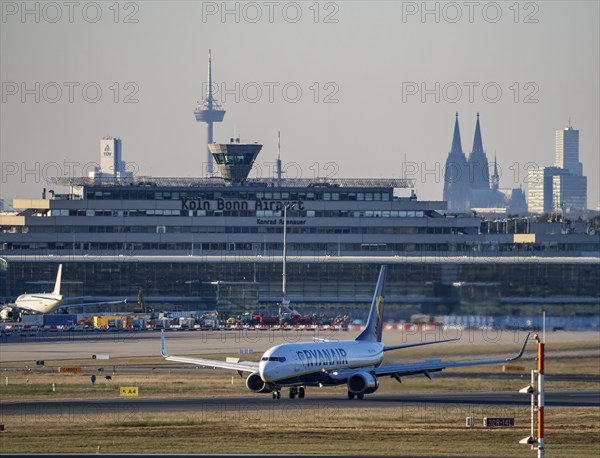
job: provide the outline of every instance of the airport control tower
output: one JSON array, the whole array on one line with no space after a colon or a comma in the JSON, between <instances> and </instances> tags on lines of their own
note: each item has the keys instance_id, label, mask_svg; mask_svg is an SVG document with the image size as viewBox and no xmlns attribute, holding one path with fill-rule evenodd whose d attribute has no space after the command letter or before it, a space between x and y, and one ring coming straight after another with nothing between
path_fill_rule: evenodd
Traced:
<instances>
[{"instance_id":1,"label":"airport control tower","mask_svg":"<svg viewBox=\"0 0 600 458\"><path fill-rule=\"evenodd\" d=\"M211 52L209 48L208 61L208 81L205 99L198 103L194 112L196 120L207 124L207 146L206 152L207 170L207 174L210 175L213 173L213 161L211 153L208 147L213 141L213 122L222 122L225 114L225 112L217 101L213 97L212 67L211 60Z\"/></svg>"},{"instance_id":2,"label":"airport control tower","mask_svg":"<svg viewBox=\"0 0 600 458\"><path fill-rule=\"evenodd\" d=\"M257 143L249 144L241 144L239 138L232 139L230 143L226 144L221 144L213 143L209 144L209 148L219 168L222 178L230 182L240 183L246 180L252 168L254 161L263 146Z\"/></svg>"}]
</instances>

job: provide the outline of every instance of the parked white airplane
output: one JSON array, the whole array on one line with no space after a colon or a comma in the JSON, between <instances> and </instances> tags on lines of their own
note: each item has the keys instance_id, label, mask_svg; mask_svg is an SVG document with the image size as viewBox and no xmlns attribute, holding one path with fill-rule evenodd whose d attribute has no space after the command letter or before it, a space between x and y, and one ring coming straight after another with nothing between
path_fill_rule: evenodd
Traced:
<instances>
[{"instance_id":1,"label":"parked white airplane","mask_svg":"<svg viewBox=\"0 0 600 458\"><path fill-rule=\"evenodd\" d=\"M57 309L61 304L64 298L60 293L62 270L62 264L60 264L58 270L54 289L52 293L26 294L19 295L15 302L15 306L21 311L28 313L35 313L40 314L51 313Z\"/></svg>"},{"instance_id":2,"label":"parked white airplane","mask_svg":"<svg viewBox=\"0 0 600 458\"><path fill-rule=\"evenodd\" d=\"M0 312L0 318L5 319L9 318L9 314L19 317L22 313L29 314L48 314L53 312L60 308L65 300L64 296L60 294L62 270L62 264L60 264L58 270L53 293L24 294L20 295L15 301L15 303L4 306ZM66 304L65 306L104 304L116 304L126 302L124 301L115 301L113 302L97 302L86 304ZM70 298L70 300L75 300L79 298Z\"/></svg>"},{"instance_id":3,"label":"parked white airplane","mask_svg":"<svg viewBox=\"0 0 600 458\"><path fill-rule=\"evenodd\" d=\"M449 362L438 360L429 360L421 362L381 365L385 351L451 341L455 339L390 346L382 344L383 286L387 266L382 266L373 299L366 327L362 333L353 341L325 341L298 343L288 343L275 346L266 351L259 362L229 362L178 356L169 356L166 351L164 331L161 336L162 354L167 360L193 364L209 367L236 370L239 374L250 373L246 380L246 386L250 391L258 393L272 393L274 398L280 398L282 387L289 387L289 398L304 398L306 386L329 386L347 384L349 399L363 399L364 395L375 392L379 386L378 376L391 376L400 382L403 376L422 374L431 379L431 373L440 371L446 368L490 364L504 363L518 359L523 355L529 334L528 334L518 355L511 358Z\"/></svg>"}]
</instances>

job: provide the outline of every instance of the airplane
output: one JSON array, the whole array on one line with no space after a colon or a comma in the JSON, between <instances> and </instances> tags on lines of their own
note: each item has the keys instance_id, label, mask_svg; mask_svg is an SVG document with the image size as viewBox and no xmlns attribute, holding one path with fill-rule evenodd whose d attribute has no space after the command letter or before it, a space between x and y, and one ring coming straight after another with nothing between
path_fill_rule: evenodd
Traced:
<instances>
[{"instance_id":1,"label":"airplane","mask_svg":"<svg viewBox=\"0 0 600 458\"><path fill-rule=\"evenodd\" d=\"M432 373L441 371L447 368L504 363L522 358L529 335L526 338L518 355L508 358L451 362L444 362L438 359L419 362L381 365L386 351L459 340L452 339L388 346L382 342L383 294L383 286L387 267L383 265L380 271L366 326L362 332L355 340L339 341L328 341L320 338L314 342L294 343L286 343L272 347L263 354L259 362L247 361L222 361L180 356L171 356L167 353L164 332L161 333L161 354L166 360L237 371L241 377L247 372L246 386L249 391L256 393L272 393L273 399L280 399L282 388L289 387L289 398L304 398L307 386L332 386L346 384L348 399L363 399L365 394L372 394L379 388L379 377L389 376L401 383L401 377L422 374L432 380Z\"/></svg>"},{"instance_id":2,"label":"airplane","mask_svg":"<svg viewBox=\"0 0 600 458\"><path fill-rule=\"evenodd\" d=\"M124 303L126 301L101 302L82 304L69 304L61 305L66 300L62 294L60 294L62 270L62 264L59 264L57 275L55 282L54 290L50 293L23 294L17 297L14 304L6 304L0 311L0 318L7 319L10 317L20 317L22 313L29 314L48 314L53 312L62 307L73 306L77 305L114 304ZM69 300L75 300L79 298L69 298Z\"/></svg>"}]
</instances>

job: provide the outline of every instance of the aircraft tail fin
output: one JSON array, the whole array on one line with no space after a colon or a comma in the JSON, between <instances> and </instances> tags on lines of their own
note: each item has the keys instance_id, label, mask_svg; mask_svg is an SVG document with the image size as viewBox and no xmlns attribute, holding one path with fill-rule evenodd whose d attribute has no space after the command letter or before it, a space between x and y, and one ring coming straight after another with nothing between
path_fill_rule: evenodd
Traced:
<instances>
[{"instance_id":1,"label":"aircraft tail fin","mask_svg":"<svg viewBox=\"0 0 600 458\"><path fill-rule=\"evenodd\" d=\"M372 302L370 311L366 326L362 333L355 339L358 341L366 341L381 342L382 340L383 312L384 304L383 290L387 266L382 264L380 271Z\"/></svg>"},{"instance_id":2,"label":"aircraft tail fin","mask_svg":"<svg viewBox=\"0 0 600 458\"><path fill-rule=\"evenodd\" d=\"M62 270L62 264L59 264L59 266L55 284L54 291L51 293L54 294L59 295L60 293L61 282Z\"/></svg>"},{"instance_id":3,"label":"aircraft tail fin","mask_svg":"<svg viewBox=\"0 0 600 458\"><path fill-rule=\"evenodd\" d=\"M166 349L165 337L164 333L164 329L161 329L161 355L166 358L169 356Z\"/></svg>"}]
</instances>

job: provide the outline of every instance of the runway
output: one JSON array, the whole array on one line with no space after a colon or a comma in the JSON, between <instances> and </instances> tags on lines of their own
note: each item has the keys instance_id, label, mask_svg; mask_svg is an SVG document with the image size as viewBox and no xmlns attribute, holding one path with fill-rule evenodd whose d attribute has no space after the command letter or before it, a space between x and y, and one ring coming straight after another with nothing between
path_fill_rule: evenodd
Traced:
<instances>
[{"instance_id":1,"label":"runway","mask_svg":"<svg viewBox=\"0 0 600 458\"><path fill-rule=\"evenodd\" d=\"M39 333L32 335L13 334L0 336L0 363L43 360L90 359L97 353L109 354L111 358L142 357L160 357L160 332L89 332ZM169 353L179 355L188 355L228 353L239 353L241 348L249 349L256 353L260 353L277 344L311 341L315 338L331 340L353 340L358 332L326 331L243 331L169 331L166 337ZM492 336L491 331L479 330L464 330L457 333L441 332L432 334L419 332L412 334L404 332L384 331L384 342L388 345L392 345L452 338L457 338L459 341L442 344L435 349L436 354L443 356L447 350L452 351L453 347L462 346L468 351L468 347L481 345L490 349L485 357L495 357L499 344L510 349L496 357L513 356L518 351L527 333L520 331L498 331ZM595 346L594 355L598 353L598 332L561 332L548 333L548 352L555 343L576 342L586 347ZM534 344L530 343L523 360L530 359L535 355ZM401 351L396 353L399 357L405 354Z\"/></svg>"},{"instance_id":2,"label":"runway","mask_svg":"<svg viewBox=\"0 0 600 458\"><path fill-rule=\"evenodd\" d=\"M206 398L170 398L82 400L8 402L0 402L0 419L11 415L47 417L54 415L106 415L117 414L121 419L139 414L157 412L201 412L208 416L238 416L254 418L262 412L284 411L290 413L295 411L317 413L321 416L335 417L335 412L341 409L368 409L391 408L409 409L420 408L430 409L445 406L448 410L456 406L485 406L528 407L530 403L530 396L512 392L431 393L387 394L366 396L364 400L349 400L340 396L316 395L301 400L285 398L274 400L269 395L257 396ZM600 407L600 391L556 391L546 392L545 401L547 407Z\"/></svg>"}]
</instances>

